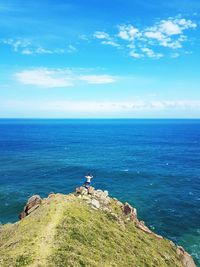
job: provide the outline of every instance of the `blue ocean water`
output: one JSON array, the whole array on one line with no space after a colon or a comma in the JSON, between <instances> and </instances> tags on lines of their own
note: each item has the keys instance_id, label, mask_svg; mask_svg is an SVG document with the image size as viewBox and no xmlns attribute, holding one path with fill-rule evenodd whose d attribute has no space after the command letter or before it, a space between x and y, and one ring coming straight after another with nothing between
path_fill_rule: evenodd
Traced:
<instances>
[{"instance_id":1,"label":"blue ocean water","mask_svg":"<svg viewBox=\"0 0 200 267\"><path fill-rule=\"evenodd\" d=\"M44 197L50 192L60 192L67 193L72 192L75 188L83 183L85 173L89 171L94 174L93 185L97 188L106 189L113 196L123 201L128 201L138 209L139 217L156 232L185 247L195 258L196 263L200 266L200 120L0 120L0 223L15 222L27 199L33 194L39 194Z\"/></svg>"}]
</instances>

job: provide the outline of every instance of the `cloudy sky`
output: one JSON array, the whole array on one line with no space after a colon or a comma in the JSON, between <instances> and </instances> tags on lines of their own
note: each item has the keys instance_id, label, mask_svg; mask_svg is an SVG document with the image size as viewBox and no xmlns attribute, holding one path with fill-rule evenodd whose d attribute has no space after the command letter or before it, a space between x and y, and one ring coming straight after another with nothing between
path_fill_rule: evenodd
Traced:
<instances>
[{"instance_id":1,"label":"cloudy sky","mask_svg":"<svg viewBox=\"0 0 200 267\"><path fill-rule=\"evenodd\" d=\"M37 0L22 1L16 0L0 0L0 118L7 118L34 118L168 118L200 118L200 2L196 0L175 0L171 1L159 0L100 0L45 0L41 1Z\"/></svg>"}]
</instances>

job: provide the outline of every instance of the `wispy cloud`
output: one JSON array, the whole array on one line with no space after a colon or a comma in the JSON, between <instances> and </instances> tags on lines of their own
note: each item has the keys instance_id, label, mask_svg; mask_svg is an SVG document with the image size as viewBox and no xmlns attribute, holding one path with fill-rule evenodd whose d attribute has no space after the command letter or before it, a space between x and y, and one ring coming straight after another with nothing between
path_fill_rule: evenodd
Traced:
<instances>
[{"instance_id":1,"label":"wispy cloud","mask_svg":"<svg viewBox=\"0 0 200 267\"><path fill-rule=\"evenodd\" d=\"M24 39L21 38L17 39L7 38L9 39L1 39L0 42L1 44L8 45L12 48L14 52L20 53L24 55L36 55L55 54L60 54L77 52L78 50L75 46L71 44L63 46L63 48L58 48L52 49L43 47L40 45L35 44L32 40Z\"/></svg>"},{"instance_id":2,"label":"wispy cloud","mask_svg":"<svg viewBox=\"0 0 200 267\"><path fill-rule=\"evenodd\" d=\"M67 50L68 53L72 53L77 51L77 48L73 45L69 44L71 45L68 45Z\"/></svg>"},{"instance_id":3,"label":"wispy cloud","mask_svg":"<svg viewBox=\"0 0 200 267\"><path fill-rule=\"evenodd\" d=\"M13 40L15 39L7 38L9 39L4 39L0 40L0 43L11 46L15 52L20 52L18 51L23 50L25 49L31 45L31 42L29 40L23 39L19 39Z\"/></svg>"},{"instance_id":4,"label":"wispy cloud","mask_svg":"<svg viewBox=\"0 0 200 267\"><path fill-rule=\"evenodd\" d=\"M79 79L85 81L90 84L107 84L112 83L116 81L116 78L112 76L108 75L83 75L85 76L80 76Z\"/></svg>"},{"instance_id":5,"label":"wispy cloud","mask_svg":"<svg viewBox=\"0 0 200 267\"><path fill-rule=\"evenodd\" d=\"M188 34L186 36L186 31L190 29L195 29L197 26L197 24L191 20L183 18L180 15L176 17L170 17L165 20L160 20L151 26L140 28L135 26L131 24L123 24L118 26L118 32L112 35L105 32L97 31L94 35L95 38L100 39L102 44L106 44L105 40L111 42L119 47L128 48L130 56L138 59L147 57L157 59L162 58L165 54L160 51L164 48L173 49L171 50L181 49L186 41L189 42Z\"/></svg>"},{"instance_id":6,"label":"wispy cloud","mask_svg":"<svg viewBox=\"0 0 200 267\"><path fill-rule=\"evenodd\" d=\"M181 55L179 53L175 52L176 53L172 53L171 56L173 58L177 58Z\"/></svg>"},{"instance_id":7,"label":"wispy cloud","mask_svg":"<svg viewBox=\"0 0 200 267\"><path fill-rule=\"evenodd\" d=\"M25 70L15 73L15 77L17 81L25 85L30 85L38 87L47 88L57 88L68 87L73 86L79 81L85 82L89 84L106 84L113 83L116 81L116 77L109 75L104 74L102 75L97 75L91 74L93 75L84 74L86 73L82 74L80 72L74 71L67 69L53 69L41 68L37 68L35 69Z\"/></svg>"},{"instance_id":8,"label":"wispy cloud","mask_svg":"<svg viewBox=\"0 0 200 267\"><path fill-rule=\"evenodd\" d=\"M57 100L55 101L43 101L35 102L29 101L25 102L19 101L11 101L6 103L2 103L3 107L21 109L34 111L69 112L90 112L92 115L94 111L95 112L100 114L103 113L113 114L116 113L127 113L133 114L130 112L137 112L138 114L141 112L146 112L173 111L185 111L190 110L200 111L200 101L179 100L173 101L175 100L168 100L164 101L160 100L150 101L139 100L131 101L118 102L112 101L69 101Z\"/></svg>"},{"instance_id":9,"label":"wispy cloud","mask_svg":"<svg viewBox=\"0 0 200 267\"><path fill-rule=\"evenodd\" d=\"M110 35L108 33L100 31L96 31L94 34L94 37L98 39L108 39L106 40L110 39Z\"/></svg>"},{"instance_id":10,"label":"wispy cloud","mask_svg":"<svg viewBox=\"0 0 200 267\"><path fill-rule=\"evenodd\" d=\"M117 25L117 31L111 34L105 31L97 31L93 33L93 38L99 41L103 45L109 46L126 51L132 57L138 59L150 58L155 59L159 59L167 55L171 55L170 50L180 50L178 55L181 55L181 48L183 48L185 43L189 44L190 40L189 35L186 33L190 30L194 30L198 25L190 19L183 18L180 15L175 17L170 17L166 19L159 20L149 26L141 27L130 24L123 24ZM14 52L20 53L27 56L36 55L42 55L61 54L78 52L78 47L73 44L62 44L61 47L54 48L39 44L35 41L27 38L7 38L0 40L0 44L2 44L10 46ZM89 39L87 35L82 35L78 38L83 41Z\"/></svg>"},{"instance_id":11,"label":"wispy cloud","mask_svg":"<svg viewBox=\"0 0 200 267\"><path fill-rule=\"evenodd\" d=\"M108 45L119 48L121 46L114 40L115 39L108 34L108 33L100 31L96 31L93 36L94 38L99 39L101 40L101 44L106 45Z\"/></svg>"},{"instance_id":12,"label":"wispy cloud","mask_svg":"<svg viewBox=\"0 0 200 267\"><path fill-rule=\"evenodd\" d=\"M61 53L61 51L58 52L57 50L57 52L49 49L46 49L42 47L34 48L27 47L23 49L19 52L22 54L27 55L33 55L40 54L38 55L47 54Z\"/></svg>"},{"instance_id":13,"label":"wispy cloud","mask_svg":"<svg viewBox=\"0 0 200 267\"><path fill-rule=\"evenodd\" d=\"M40 87L54 88L55 87L68 87L73 85L72 80L67 75L67 73L66 73L63 78L63 72L53 70L43 69L36 69L32 70L26 70L16 73L15 75L18 81L23 84L28 85L32 85Z\"/></svg>"},{"instance_id":14,"label":"wispy cloud","mask_svg":"<svg viewBox=\"0 0 200 267\"><path fill-rule=\"evenodd\" d=\"M159 53L155 53L152 49L145 47L140 49L142 50L141 51L150 58L153 58L158 59L163 57L163 54Z\"/></svg>"}]
</instances>

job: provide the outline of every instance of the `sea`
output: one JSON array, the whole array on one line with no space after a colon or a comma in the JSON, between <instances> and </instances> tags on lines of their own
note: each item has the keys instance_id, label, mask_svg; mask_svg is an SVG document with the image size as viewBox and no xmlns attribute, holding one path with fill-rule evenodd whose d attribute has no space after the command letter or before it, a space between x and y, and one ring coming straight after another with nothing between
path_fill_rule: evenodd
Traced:
<instances>
[{"instance_id":1,"label":"sea","mask_svg":"<svg viewBox=\"0 0 200 267\"><path fill-rule=\"evenodd\" d=\"M197 265L200 266L200 120L173 120L167 119L163 120L127 119L70 119L66 120L58 119L0 119L0 224L16 222L28 198L34 194L38 194L42 197L46 197L51 192L60 192L66 194L71 192L84 183L84 175L90 171L93 175L92 185L97 189L108 190L110 195L124 202L126 201L137 208L139 218L154 231L182 246L192 255Z\"/></svg>"}]
</instances>

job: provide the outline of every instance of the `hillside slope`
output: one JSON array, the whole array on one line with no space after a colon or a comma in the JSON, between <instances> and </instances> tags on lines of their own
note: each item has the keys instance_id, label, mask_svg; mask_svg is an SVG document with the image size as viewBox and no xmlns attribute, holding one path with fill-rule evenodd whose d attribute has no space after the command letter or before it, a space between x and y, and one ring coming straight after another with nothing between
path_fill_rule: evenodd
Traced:
<instances>
[{"instance_id":1,"label":"hillside slope","mask_svg":"<svg viewBox=\"0 0 200 267\"><path fill-rule=\"evenodd\" d=\"M0 229L0 267L20 267L24 266L37 267L68 267L72 266L103 267L130 267L154 266L165 267L195 266L190 256L180 248L178 248L171 242L151 232L143 223L138 221L135 210L128 203L124 205L116 199L109 198L106 193L99 190L93 191L89 194L83 190L77 190L77 194L61 195L63 194L52 194L47 198L42 200L30 214L17 223L4 225Z\"/></svg>"}]
</instances>

